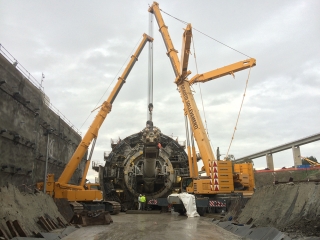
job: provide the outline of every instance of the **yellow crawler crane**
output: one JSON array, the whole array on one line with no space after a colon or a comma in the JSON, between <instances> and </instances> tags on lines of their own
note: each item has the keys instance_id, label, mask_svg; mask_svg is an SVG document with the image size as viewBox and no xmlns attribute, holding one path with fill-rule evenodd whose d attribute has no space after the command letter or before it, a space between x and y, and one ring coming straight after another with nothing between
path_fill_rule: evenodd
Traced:
<instances>
[{"instance_id":1,"label":"yellow crawler crane","mask_svg":"<svg viewBox=\"0 0 320 240\"><path fill-rule=\"evenodd\" d=\"M196 75L189 80L187 78L191 71L187 71L188 65L192 32L191 24L188 24L183 34L182 41L182 48L180 62L167 28L165 24L160 11L159 4L154 1L152 5L149 9L149 12L153 13L159 26L159 30L165 43L167 54L170 59L175 75L175 82L179 90L182 101L184 105L184 111L186 124L188 157L189 163L190 177L182 179L182 184L181 191L190 193L195 195L197 208L200 215L202 215L207 211L209 207L221 207L224 203L220 203L217 199L227 198L234 194L236 195L241 193L252 194L254 189L254 179L252 163L234 164L229 160L217 161L215 158L198 109L191 90L191 84L198 82L204 82L219 78L252 67L256 66L256 60L252 58L239 62L205 73ZM197 158L193 142L193 138L196 140L203 164L203 169L206 173L205 177L199 176L197 164ZM174 211L183 212L184 210L182 203L175 197L169 197L169 203L174 205ZM188 132L188 119L191 126L191 137L192 147L188 142L189 137Z\"/></svg>"},{"instance_id":2,"label":"yellow crawler crane","mask_svg":"<svg viewBox=\"0 0 320 240\"><path fill-rule=\"evenodd\" d=\"M118 79L118 81L114 87L108 98L101 106L93 122L75 151L58 180L55 182L53 174L48 174L46 185L46 187L43 182L38 183L37 186L39 190L43 190L45 188L45 192L55 199L67 199L76 212L89 211L91 212L86 215L95 216L95 220L96 220L97 215L92 213L92 211L107 211L113 214L118 214L121 208L120 203L113 201L104 201L102 191L86 187L85 182L86 177L91 160L91 157L96 140L98 136L99 129L110 111L113 103L130 72L138 58L147 41L153 41L153 39L146 34L143 34L143 38L135 52L132 56L122 75ZM67 184L70 180L81 160L85 155L91 143L92 143L91 151L88 159L86 163L81 183L78 185ZM107 217L104 217L103 214L98 214L102 216L101 221L92 221L96 224L100 224L107 223ZM84 219L84 222L88 223L89 219ZM83 217L83 214L79 213Z\"/></svg>"}]
</instances>

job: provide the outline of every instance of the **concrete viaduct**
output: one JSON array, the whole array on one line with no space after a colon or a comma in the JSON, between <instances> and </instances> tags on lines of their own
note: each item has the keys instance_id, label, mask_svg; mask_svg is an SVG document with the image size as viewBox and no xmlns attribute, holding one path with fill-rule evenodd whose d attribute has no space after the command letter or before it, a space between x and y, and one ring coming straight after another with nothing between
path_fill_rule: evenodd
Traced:
<instances>
[{"instance_id":1,"label":"concrete viaduct","mask_svg":"<svg viewBox=\"0 0 320 240\"><path fill-rule=\"evenodd\" d=\"M269 170L274 170L273 155L273 153L275 153L290 149L292 149L294 162L294 166L297 167L297 166L302 164L301 156L300 151L300 146L303 145L320 140L320 133L313 135L291 142L278 146L253 154L240 158L234 161L235 163L240 162L242 162L248 159L252 160L261 157L266 156L267 168L271 169Z\"/></svg>"}]
</instances>

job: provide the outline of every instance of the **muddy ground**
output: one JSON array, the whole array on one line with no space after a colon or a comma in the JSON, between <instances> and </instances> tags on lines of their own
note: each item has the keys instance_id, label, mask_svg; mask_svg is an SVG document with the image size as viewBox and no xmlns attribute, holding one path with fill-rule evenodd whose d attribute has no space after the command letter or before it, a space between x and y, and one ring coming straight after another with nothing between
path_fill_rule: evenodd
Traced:
<instances>
[{"instance_id":1,"label":"muddy ground","mask_svg":"<svg viewBox=\"0 0 320 240\"><path fill-rule=\"evenodd\" d=\"M313 236L320 237L320 185L316 182L306 182L302 183L269 185L258 187L250 201L242 200L235 202L226 215L224 219L228 220L231 216L233 221L244 224L250 221L257 226L272 226L284 232L294 239L302 239L307 236ZM55 219L58 217L64 219L51 197L40 192L36 193L31 189L18 189L11 185L0 187L0 229L10 235L9 231L6 225L6 221L11 221L18 220L27 231L29 236L33 235L32 232L42 232L46 231L37 223L41 216L48 217ZM119 219L118 230L125 229L126 224L140 220L137 216L133 214L133 218L127 222ZM171 224L180 224L181 219L171 219L173 223L165 222L166 226L165 229L170 228ZM202 228L199 222L195 226L189 225L190 232L195 231ZM159 228L159 226L151 226L149 220L142 220L145 225L154 228ZM153 218L156 219L163 214L159 214ZM181 232L186 230L181 226ZM204 223L207 228L209 223ZM206 221L212 221L208 217ZM119 216L114 216L117 220ZM187 220L185 224L190 224Z\"/></svg>"},{"instance_id":2,"label":"muddy ground","mask_svg":"<svg viewBox=\"0 0 320 240\"><path fill-rule=\"evenodd\" d=\"M206 240L213 240L211 239L220 240L240 240L241 238L231 233L224 229L217 226L212 223L211 219L202 217L190 218L186 216L181 216L177 213L145 214L129 214L121 213L118 215L113 215L112 218L114 222L112 224L105 226L99 226L85 227L81 228L62 239L65 240L82 239L91 240L117 240L121 239L126 240L146 240L152 239L155 240L176 240L180 239L191 240L197 239Z\"/></svg>"}]
</instances>

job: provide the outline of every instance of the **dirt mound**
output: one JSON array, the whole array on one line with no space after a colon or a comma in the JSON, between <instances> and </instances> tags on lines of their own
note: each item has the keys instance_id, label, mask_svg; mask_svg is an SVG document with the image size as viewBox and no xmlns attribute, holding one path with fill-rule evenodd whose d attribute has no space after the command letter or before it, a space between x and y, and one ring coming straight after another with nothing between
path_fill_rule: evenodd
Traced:
<instances>
[{"instance_id":1,"label":"dirt mound","mask_svg":"<svg viewBox=\"0 0 320 240\"><path fill-rule=\"evenodd\" d=\"M20 192L17 188L12 185L8 185L0 188L0 229L5 232L9 235L9 231L6 224L7 220L12 221L18 220L23 227L26 231L28 236L32 236L34 234L31 232L45 232L37 222L39 221L39 217L49 218L55 221L59 216L65 224L66 222L63 216L59 212L56 205L51 197L41 192L34 194L31 189L25 189L25 192Z\"/></svg>"},{"instance_id":2,"label":"dirt mound","mask_svg":"<svg viewBox=\"0 0 320 240\"><path fill-rule=\"evenodd\" d=\"M252 219L252 223L258 226L271 226L288 233L292 232L296 233L300 233L306 236L320 236L320 185L317 183L310 182L306 183L302 183L289 185L290 184L281 184L269 186L265 186L258 189L242 210L239 216L233 218L240 223L245 223Z\"/></svg>"}]
</instances>

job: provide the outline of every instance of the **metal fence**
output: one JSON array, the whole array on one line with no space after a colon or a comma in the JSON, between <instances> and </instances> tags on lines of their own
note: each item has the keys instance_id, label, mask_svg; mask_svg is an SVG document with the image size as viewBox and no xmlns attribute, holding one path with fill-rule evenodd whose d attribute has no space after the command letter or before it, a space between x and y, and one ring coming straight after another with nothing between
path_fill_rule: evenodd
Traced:
<instances>
[{"instance_id":1,"label":"metal fence","mask_svg":"<svg viewBox=\"0 0 320 240\"><path fill-rule=\"evenodd\" d=\"M21 63L20 63L10 54L8 50L4 48L2 44L0 42L0 53L14 66L18 69L21 74L32 83L35 87L39 89L39 91L44 95L42 96L46 96L43 90L44 89L41 83L40 83L31 75L29 71L28 71L23 67ZM46 101L46 105L56 114L68 125L75 131L80 135L81 135L81 133L61 112L48 101Z\"/></svg>"}]
</instances>

